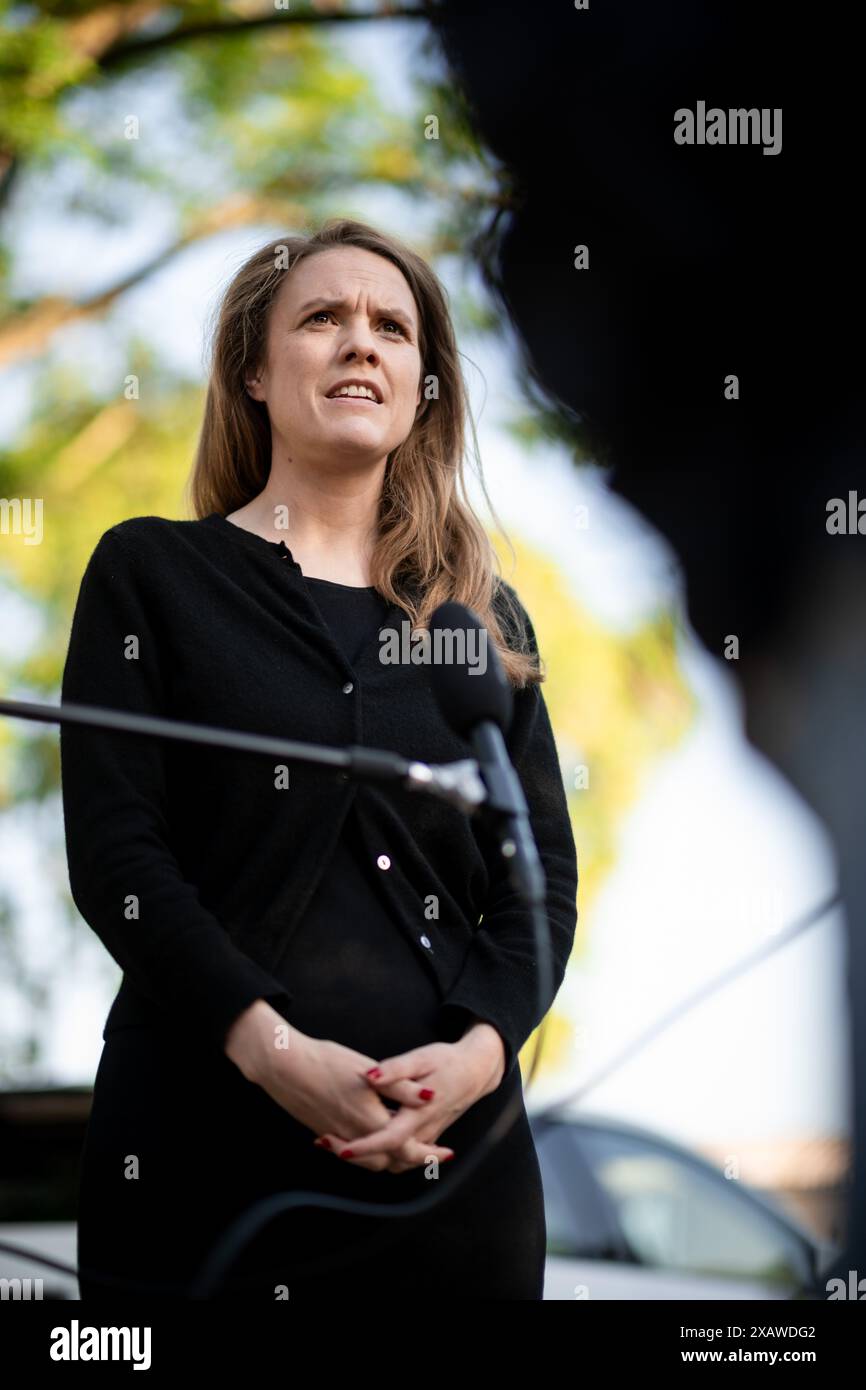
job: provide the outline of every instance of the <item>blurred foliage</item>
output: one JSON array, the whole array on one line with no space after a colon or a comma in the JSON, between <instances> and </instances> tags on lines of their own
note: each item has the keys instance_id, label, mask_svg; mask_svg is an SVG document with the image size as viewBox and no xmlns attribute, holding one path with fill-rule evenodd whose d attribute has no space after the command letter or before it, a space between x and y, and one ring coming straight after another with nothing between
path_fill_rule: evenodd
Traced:
<instances>
[{"instance_id":1,"label":"blurred foliage","mask_svg":"<svg viewBox=\"0 0 866 1390\"><path fill-rule=\"evenodd\" d=\"M168 370L125 316L126 296L187 250L237 228L301 231L334 214L365 216L371 192L401 197L417 214L416 248L436 266L445 256L470 269L469 246L511 196L508 178L476 141L459 94L438 67L435 42L420 23L409 114L393 110L387 83L374 84L335 40L360 28L339 23L343 5L292 5L281 26L265 3L95 4L66 0L24 5L0 2L0 370L26 371L33 403L15 439L0 448L0 498L41 498L48 524L42 545L28 546L3 537L1 601L20 629L1 634L0 683L9 696L56 702L78 583L102 531L128 515L177 515L204 407L202 383ZM591 767L592 786L568 792L580 857L581 945L589 908L615 859L617 824L636 798L652 761L683 732L690 708L666 615L625 640L607 633L565 592L557 567L520 545L516 585L532 617L552 676L544 688L562 752L566 787L578 762ZM0 811L37 807L59 790L57 728L0 719ZM526 375L526 406L510 426L526 446L547 439L567 440L580 461L579 431ZM76 299L55 288L64 271L62 234L67 220L92 223L96 290ZM132 245L150 224L158 228L159 248L112 282L99 276L99 228L128 228ZM470 274L452 306L459 335L502 333L500 310L472 288ZM21 276L28 217L57 226L58 256ZM57 351L66 330L80 326L97 336L100 372ZM14 911L6 903L0 911L0 948L6 961L16 958ZM548 1066L567 1045L568 1022L553 1013L545 1047ZM60 829L46 871L64 897L64 863ZM13 975L21 997L38 1000L43 980L19 968ZM138 399L127 399L123 385L131 374L141 383ZM189 30L202 23L227 31L189 38ZM430 116L438 120L438 140L424 138ZM137 138L127 138L130 116L138 120ZM400 7L370 4L371 13ZM106 363L115 373L104 388Z\"/></svg>"},{"instance_id":2,"label":"blurred foliage","mask_svg":"<svg viewBox=\"0 0 866 1390\"><path fill-rule=\"evenodd\" d=\"M135 514L175 514L196 441L203 402L201 382L178 379L124 323L124 295L189 248L233 228L281 225L299 231L327 216L347 212L347 198L378 184L433 212L432 225L417 246L432 258L463 250L466 238L498 194L496 178L467 126L462 105L431 61L413 82L414 111L399 119L365 73L341 56L328 28L293 23L210 36L99 67L122 47L213 19L230 24L274 13L263 5L190 4L182 6L63 3L11 5L0 0L8 123L0 122L0 145L46 200L45 218L70 214L135 230L139 219L154 216L149 194L157 193L177 230L165 249L88 299L68 300L55 293L22 293L15 280L20 231L15 219L0 219L0 366L30 369L33 404L24 428L0 453L0 493L6 497L41 497L46 515L60 519L43 546L6 545L2 556L5 579L38 609L42 636L21 655L1 657L4 688L24 686L38 698L57 690L77 580L100 533L120 517ZM101 364L117 362L116 386L100 393L86 362L74 367L53 355L54 340L76 324L105 334ZM453 308L473 326L494 325L489 310L467 290ZM0 806L32 794L32 785L6 776L0 783ZM161 123L155 121L153 96L168 80L171 104ZM122 387L131 373L140 379L140 397L127 400ZM124 139L124 124L132 114L140 117L139 139ZM439 140L424 139L425 118L438 116ZM43 130L44 140L19 139L23 128ZM89 68L72 57L84 45L91 55ZM12 726L3 722L0 738L9 740ZM32 734L27 734L28 758L35 752Z\"/></svg>"}]
</instances>

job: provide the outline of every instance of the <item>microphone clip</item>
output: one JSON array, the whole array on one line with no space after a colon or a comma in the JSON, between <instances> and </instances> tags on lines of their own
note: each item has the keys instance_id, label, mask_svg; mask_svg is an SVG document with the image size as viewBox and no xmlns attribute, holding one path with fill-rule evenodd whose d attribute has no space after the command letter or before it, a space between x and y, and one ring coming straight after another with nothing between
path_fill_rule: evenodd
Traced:
<instances>
[{"instance_id":1,"label":"microphone clip","mask_svg":"<svg viewBox=\"0 0 866 1390\"><path fill-rule=\"evenodd\" d=\"M480 775L478 765L473 759L464 759L448 764L432 765L417 761L410 763L406 772L405 786L409 789L427 791L457 807L463 813L471 815L486 802L488 794L485 784Z\"/></svg>"}]
</instances>

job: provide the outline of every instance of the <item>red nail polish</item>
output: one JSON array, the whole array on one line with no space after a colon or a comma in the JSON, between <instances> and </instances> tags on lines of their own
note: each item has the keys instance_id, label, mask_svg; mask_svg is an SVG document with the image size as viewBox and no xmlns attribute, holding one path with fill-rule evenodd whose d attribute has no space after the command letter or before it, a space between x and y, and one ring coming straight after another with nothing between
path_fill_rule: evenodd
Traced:
<instances>
[{"instance_id":1,"label":"red nail polish","mask_svg":"<svg viewBox=\"0 0 866 1390\"><path fill-rule=\"evenodd\" d=\"M315 1143L318 1145L327 1149L330 1149L331 1147L330 1141L326 1138L322 1138L320 1139L316 1139Z\"/></svg>"},{"instance_id":2,"label":"red nail polish","mask_svg":"<svg viewBox=\"0 0 866 1390\"><path fill-rule=\"evenodd\" d=\"M341 1152L340 1157L345 1159L353 1157L353 1152L349 1147Z\"/></svg>"},{"instance_id":3,"label":"red nail polish","mask_svg":"<svg viewBox=\"0 0 866 1390\"><path fill-rule=\"evenodd\" d=\"M435 1093L434 1091L427 1088L425 1088L419 1091L419 1098L426 1101L432 1099Z\"/></svg>"},{"instance_id":4,"label":"red nail polish","mask_svg":"<svg viewBox=\"0 0 866 1390\"><path fill-rule=\"evenodd\" d=\"M455 1157L455 1155L453 1152L446 1155L442 1161L445 1162L449 1161Z\"/></svg>"},{"instance_id":5,"label":"red nail polish","mask_svg":"<svg viewBox=\"0 0 866 1390\"><path fill-rule=\"evenodd\" d=\"M367 1076L376 1077L381 1076L381 1069L377 1067L374 1067L369 1069L366 1073Z\"/></svg>"}]
</instances>

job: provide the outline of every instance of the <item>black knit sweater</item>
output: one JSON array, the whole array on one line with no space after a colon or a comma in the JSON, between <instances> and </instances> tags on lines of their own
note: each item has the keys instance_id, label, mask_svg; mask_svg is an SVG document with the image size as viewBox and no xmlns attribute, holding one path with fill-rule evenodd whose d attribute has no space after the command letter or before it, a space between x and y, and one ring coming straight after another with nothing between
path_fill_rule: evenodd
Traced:
<instances>
[{"instance_id":1,"label":"black knit sweater","mask_svg":"<svg viewBox=\"0 0 866 1390\"><path fill-rule=\"evenodd\" d=\"M191 1028L220 1047L233 1020L254 1000L265 997L291 1023L293 994L273 975L330 861L346 814L354 802L363 843L421 970L431 971L441 996L441 1038L458 1038L472 1017L490 1022L504 1039L507 1073L539 1020L535 946L531 920L512 887L484 826L443 802L394 786L358 784L308 766L282 767L271 758L64 724L60 735L63 806L70 885L76 906L125 973L105 1029L148 1015ZM360 744L439 764L472 755L470 746L451 731L438 710L425 663L382 663L375 641L350 665L333 639L288 548L247 532L216 513L198 522L134 517L103 533L82 577L63 677L61 700L171 717L320 744ZM532 685L515 693L515 715L506 742L523 785L544 869L553 954L553 988L545 1012L561 984L576 929L577 858L554 740L541 688ZM392 605L383 624L400 632L407 613ZM528 614L520 608L534 650L535 636Z\"/></svg>"}]
</instances>

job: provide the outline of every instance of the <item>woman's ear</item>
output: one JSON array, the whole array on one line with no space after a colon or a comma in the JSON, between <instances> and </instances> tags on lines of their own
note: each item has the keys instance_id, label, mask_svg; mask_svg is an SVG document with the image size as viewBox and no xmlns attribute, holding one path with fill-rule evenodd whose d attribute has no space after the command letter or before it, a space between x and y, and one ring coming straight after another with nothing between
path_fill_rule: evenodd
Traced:
<instances>
[{"instance_id":1,"label":"woman's ear","mask_svg":"<svg viewBox=\"0 0 866 1390\"><path fill-rule=\"evenodd\" d=\"M262 401L261 373L257 374L246 379L245 386L248 393L254 400Z\"/></svg>"}]
</instances>

